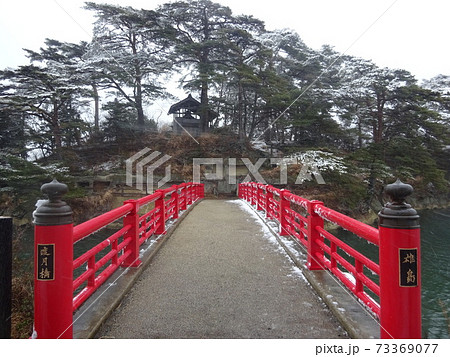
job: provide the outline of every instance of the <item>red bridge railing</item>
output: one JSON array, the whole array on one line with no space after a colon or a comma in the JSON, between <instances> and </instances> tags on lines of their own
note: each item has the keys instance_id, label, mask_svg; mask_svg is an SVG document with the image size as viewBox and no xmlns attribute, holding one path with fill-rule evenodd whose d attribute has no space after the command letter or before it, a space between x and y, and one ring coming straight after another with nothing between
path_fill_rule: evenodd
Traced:
<instances>
[{"instance_id":1,"label":"red bridge railing","mask_svg":"<svg viewBox=\"0 0 450 357\"><path fill-rule=\"evenodd\" d=\"M121 206L117 208L74 227L72 223L72 211L61 199L62 195L67 192L67 186L54 181L43 186L41 190L49 196L49 200L34 211L35 223L35 313L33 338L72 338L73 313L120 267L138 267L141 263L139 257L141 245L154 236L165 234L169 222L177 219L180 213L197 200L204 197L204 185L197 183L187 183L156 191L152 194L140 199L127 201ZM121 219L120 227L114 229L114 233L75 259L73 257L73 248L75 244L113 223L117 223Z\"/></svg>"},{"instance_id":2,"label":"red bridge railing","mask_svg":"<svg viewBox=\"0 0 450 357\"><path fill-rule=\"evenodd\" d=\"M381 338L421 338L420 257L420 234L417 212L403 201L412 191L411 186L397 182L385 188L393 202L386 205L379 214L379 229L369 226L324 206L322 202L309 200L272 186L253 183L239 184L239 197L265 212L267 218L279 222L280 236L291 236L307 249L307 267L311 270L329 270L363 303L379 318ZM54 181L43 186L42 190L50 198L34 212L35 224L35 323L33 336L37 338L72 338L73 312L78 308L120 267L138 267L141 263L139 256L140 246L153 236L166 233L168 220L176 220L182 210L205 195L203 184L189 183L171 187L140 199L126 201L123 206L73 227L71 209L60 199L67 191L67 186ZM334 223L378 247L379 253L379 263L375 262L353 248L325 229L324 220ZM123 222L110 236L73 260L73 245L123 217Z\"/></svg>"},{"instance_id":3,"label":"red bridge railing","mask_svg":"<svg viewBox=\"0 0 450 357\"><path fill-rule=\"evenodd\" d=\"M380 322L380 337L385 338L421 338L420 245L420 233L417 212L404 202L404 198L412 192L412 187L398 181L386 189L393 199L379 214L380 222L379 230L324 206L322 202L303 198L294 194L289 191L258 183L250 182L239 184L239 198L247 201L258 210L265 212L266 218L279 222L279 236L290 236L304 247L307 252L307 269L312 270L328 270L338 279L369 309L373 312ZM373 261L325 229L324 220L339 226L376 246L379 251L379 263Z\"/></svg>"}]
</instances>

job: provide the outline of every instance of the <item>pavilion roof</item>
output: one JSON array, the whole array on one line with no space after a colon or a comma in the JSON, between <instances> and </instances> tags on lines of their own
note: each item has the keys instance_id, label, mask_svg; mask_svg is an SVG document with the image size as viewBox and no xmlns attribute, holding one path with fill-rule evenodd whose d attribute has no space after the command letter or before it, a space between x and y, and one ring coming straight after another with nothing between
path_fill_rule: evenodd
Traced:
<instances>
[{"instance_id":1,"label":"pavilion roof","mask_svg":"<svg viewBox=\"0 0 450 357\"><path fill-rule=\"evenodd\" d=\"M188 97L172 105L169 110L168 114L173 114L181 110L182 109L186 109L198 115L201 104L200 102L193 98L191 94L189 94ZM217 113L211 110L209 110L209 116L210 120L211 120L218 117Z\"/></svg>"}]
</instances>

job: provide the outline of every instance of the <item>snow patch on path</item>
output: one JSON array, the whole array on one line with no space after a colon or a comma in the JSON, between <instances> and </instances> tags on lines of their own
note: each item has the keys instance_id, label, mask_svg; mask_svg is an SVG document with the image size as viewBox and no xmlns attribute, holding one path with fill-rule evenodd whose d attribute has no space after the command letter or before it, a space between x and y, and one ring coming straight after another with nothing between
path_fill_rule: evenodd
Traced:
<instances>
[{"instance_id":1,"label":"snow patch on path","mask_svg":"<svg viewBox=\"0 0 450 357\"><path fill-rule=\"evenodd\" d=\"M263 238L269 241L274 247L277 252L282 254L290 263L291 272L288 276L296 277L301 279L309 284L301 269L294 264L289 256L285 250L280 244L277 239L274 235L272 231L267 227L266 223L263 222L264 218L259 215L248 203L242 200L229 200L228 203L236 204L241 210L247 212L258 226L259 226L263 234ZM269 222L273 224L273 222Z\"/></svg>"}]
</instances>

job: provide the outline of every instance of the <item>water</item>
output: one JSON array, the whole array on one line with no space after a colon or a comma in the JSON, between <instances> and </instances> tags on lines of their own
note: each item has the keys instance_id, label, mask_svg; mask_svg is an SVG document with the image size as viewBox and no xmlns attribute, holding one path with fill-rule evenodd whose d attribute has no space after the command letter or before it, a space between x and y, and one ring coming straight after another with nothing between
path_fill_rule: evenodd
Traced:
<instances>
[{"instance_id":1,"label":"water","mask_svg":"<svg viewBox=\"0 0 450 357\"><path fill-rule=\"evenodd\" d=\"M421 229L422 286L422 329L424 338L450 338L450 314L449 310L450 306L450 209L445 209L441 210L426 210L419 212ZM351 233L343 230L337 230L335 234L341 239L374 261L378 263L378 249L374 246L360 239L355 239Z\"/></svg>"},{"instance_id":2,"label":"water","mask_svg":"<svg viewBox=\"0 0 450 357\"><path fill-rule=\"evenodd\" d=\"M423 336L429 338L450 338L450 315L449 311L450 305L450 209L445 210L432 210L419 212L421 219L422 278L422 304L423 326Z\"/></svg>"}]
</instances>

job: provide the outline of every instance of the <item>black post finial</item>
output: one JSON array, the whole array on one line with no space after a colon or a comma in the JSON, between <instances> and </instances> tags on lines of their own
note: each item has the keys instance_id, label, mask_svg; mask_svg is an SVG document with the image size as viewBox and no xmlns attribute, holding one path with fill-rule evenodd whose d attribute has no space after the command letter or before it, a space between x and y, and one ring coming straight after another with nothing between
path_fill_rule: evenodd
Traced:
<instances>
[{"instance_id":1,"label":"black post finial","mask_svg":"<svg viewBox=\"0 0 450 357\"><path fill-rule=\"evenodd\" d=\"M68 191L67 185L60 183L55 179L52 182L42 185L41 192L47 195L49 199L37 207L37 208L33 213L34 219L34 223L38 225L61 225L73 223L71 208L63 201L61 199Z\"/></svg>"},{"instance_id":2,"label":"black post finial","mask_svg":"<svg viewBox=\"0 0 450 357\"><path fill-rule=\"evenodd\" d=\"M419 228L419 216L416 210L412 208L410 205L405 202L406 197L412 194L414 190L412 186L404 183L397 179L395 183L389 184L386 186L385 191L392 201L386 204L379 213L379 225L390 228Z\"/></svg>"},{"instance_id":3,"label":"black post finial","mask_svg":"<svg viewBox=\"0 0 450 357\"><path fill-rule=\"evenodd\" d=\"M406 184L397 179L395 183L391 184L388 184L385 189L386 194L390 197L393 203L393 204L400 205L405 204L405 200L407 196L411 195L414 191L412 186L408 184Z\"/></svg>"},{"instance_id":4,"label":"black post finial","mask_svg":"<svg viewBox=\"0 0 450 357\"><path fill-rule=\"evenodd\" d=\"M68 192L68 188L66 184L60 183L55 179L51 182L45 184L41 186L41 192L47 195L49 199L50 202L55 203L61 201L62 196L66 194Z\"/></svg>"}]
</instances>

